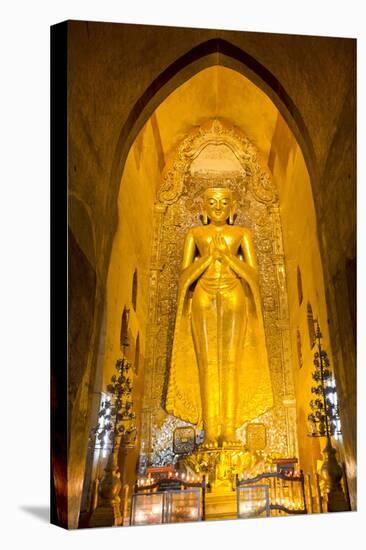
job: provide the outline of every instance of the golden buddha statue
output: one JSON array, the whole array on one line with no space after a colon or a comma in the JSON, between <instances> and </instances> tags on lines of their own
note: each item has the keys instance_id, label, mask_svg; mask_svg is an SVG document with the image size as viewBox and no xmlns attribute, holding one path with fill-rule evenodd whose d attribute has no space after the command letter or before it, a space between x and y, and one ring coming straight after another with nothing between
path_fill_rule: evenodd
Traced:
<instances>
[{"instance_id":1,"label":"golden buddha statue","mask_svg":"<svg viewBox=\"0 0 366 550\"><path fill-rule=\"evenodd\" d=\"M212 188L206 190L202 197L202 213L203 225L191 228L186 235L181 273L179 283L176 320L166 403L166 412L205 429L204 445L213 445L236 441L236 429L246 421L256 418L272 406L273 401L266 348L256 258L251 233L247 228L234 225L236 202L232 190L224 188Z\"/></svg>"}]
</instances>

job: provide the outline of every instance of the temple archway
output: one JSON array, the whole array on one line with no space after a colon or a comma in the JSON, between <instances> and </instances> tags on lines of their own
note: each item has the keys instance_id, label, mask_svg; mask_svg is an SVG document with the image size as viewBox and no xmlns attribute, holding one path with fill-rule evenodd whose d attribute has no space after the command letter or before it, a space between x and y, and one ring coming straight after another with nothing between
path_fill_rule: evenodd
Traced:
<instances>
[{"instance_id":1,"label":"temple archway","mask_svg":"<svg viewBox=\"0 0 366 550\"><path fill-rule=\"evenodd\" d=\"M120 470L131 495L136 472L151 456L152 441L159 430L165 433L164 380L169 369L169 340L158 339L160 349L151 353L156 328L172 324L182 232L189 225L202 223L186 204L179 222L177 207L185 190L185 180L170 205L170 184L183 183L180 167L164 181L185 140L216 124L248 139L277 194L274 202L265 205L268 226L272 228L266 249L257 221L245 207L245 193L235 222L251 226L260 263L271 265L271 295L265 280L261 300L266 315L274 313L277 366L271 365L271 377L284 379L275 387L276 399L290 415L282 424L287 446L291 429L299 442L293 448L305 472L312 474L321 466L320 439L307 437L314 350L308 324L318 319L337 383L344 441L337 440L338 457L345 465L352 508L356 507L356 486L355 241L355 126L356 40L338 38L214 30L72 21L60 25L54 37L68 50L62 66L67 70L68 89L62 106L68 111L62 142L67 149L67 167L52 172L57 178L56 190L61 192L63 177L68 179L68 220L71 231L69 273L74 287L69 294L75 305L69 308L69 349L73 356L68 366L71 398L67 429L72 438L68 451L68 491L62 493L69 510L62 522L72 527L84 525L95 501L96 456L108 454L87 442L96 425L101 403L124 353L126 360L140 364L133 381L138 437L135 447L120 457ZM192 163L183 163L192 182L196 159L210 167L216 154L235 170L242 146L231 148L227 141L213 141L199 151ZM266 447L268 430L263 422L258 430L249 429L253 448ZM121 318L124 308L130 312L126 337L120 347ZM276 315L287 301L288 318ZM233 430L220 430L221 437L229 441ZM174 256L173 268L167 277L169 254ZM170 446L162 448L160 460L166 460ZM153 403L158 404L151 422L149 412ZM163 280L169 292L161 294ZM311 305L311 322L307 314L307 304ZM271 346L271 335L266 332L267 342ZM292 367L288 376L284 364ZM292 372L293 388L288 386ZM272 223L276 209L277 223Z\"/></svg>"},{"instance_id":2,"label":"temple archway","mask_svg":"<svg viewBox=\"0 0 366 550\"><path fill-rule=\"evenodd\" d=\"M250 80L231 68L215 65L200 71L170 94L153 112L130 147L122 176L118 201L119 223L113 246L107 286L107 329L104 378L105 386L111 377L119 345L116 329L122 305L130 306L130 282L137 268L139 275L139 299L136 313L131 306L130 330L132 343L139 337L140 359L139 377L136 381L134 403L140 420L138 445L125 461L124 480L132 486L138 460L142 468L154 448L156 461L171 460L173 429L179 425L164 412L164 395L174 317L174 298L177 282L178 259L181 254L183 230L194 223L199 223L197 211L192 207L192 217L171 215L166 226L166 212L178 214L177 204L193 161L210 144L229 146L237 159L249 153L259 159L257 185L257 200L263 205L262 216L271 218L270 238L261 238L258 232L257 253L263 256L263 265L269 265L267 290L263 290L263 306L270 312L283 312L273 316L272 331L266 331L275 349L272 359L272 376L278 379L276 390L278 424L270 421L273 435L267 437L267 442L278 440L278 455L297 454L304 470L315 473L318 461L322 458L318 441L307 438L308 426L306 421L311 393L312 349L303 347L301 371L297 357L299 336L305 342L308 328L307 311L298 299L298 265L302 275L303 304L311 301L316 317L323 328L325 346L331 354L327 323L328 319L311 181L302 148L272 100ZM255 222L245 216L244 211L238 213L241 223L261 226L260 215ZM163 344L157 337L156 328L166 324ZM164 231L174 239L179 234L179 239L169 243L164 236ZM154 353L151 342L160 346L161 354ZM175 274L166 275L164 265L169 265ZM166 294L161 293L161 282L165 277ZM155 444L159 438L165 442L165 448ZM168 249L174 253L174 262L167 253ZM132 360L136 353L131 349L128 354ZM197 141L193 154L189 149Z\"/></svg>"},{"instance_id":3,"label":"temple archway","mask_svg":"<svg viewBox=\"0 0 366 550\"><path fill-rule=\"evenodd\" d=\"M176 89L206 68L217 66L231 68L251 81L269 97L282 115L301 146L312 181L317 177L317 170L313 147L308 131L298 108L278 79L268 69L252 56L237 46L221 38L214 38L200 44L187 52L168 67L152 82L136 102L127 119L122 126L115 153L111 178L113 185L119 185L120 179L129 150L134 140L156 108Z\"/></svg>"}]
</instances>

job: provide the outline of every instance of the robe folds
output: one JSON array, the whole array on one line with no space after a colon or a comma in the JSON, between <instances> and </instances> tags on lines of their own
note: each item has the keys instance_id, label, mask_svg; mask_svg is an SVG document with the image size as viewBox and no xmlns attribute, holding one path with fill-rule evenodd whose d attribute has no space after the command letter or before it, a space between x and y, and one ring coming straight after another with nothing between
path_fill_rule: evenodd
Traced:
<instances>
[{"instance_id":1,"label":"robe folds","mask_svg":"<svg viewBox=\"0 0 366 550\"><path fill-rule=\"evenodd\" d=\"M238 291L237 285L241 285L245 295L246 307L242 310L246 318L246 330L237 354L236 377L237 407L235 417L235 428L239 428L243 423L255 419L273 406L273 397L266 346L263 319L249 286L245 281L237 277L229 281L221 281L219 288L217 281L211 281L201 277L192 285L187 284L179 290L171 361L165 408L168 413L185 421L196 425L199 430L203 428L199 369L195 349L192 328L192 300L197 287L200 293L207 293L207 300L211 300L213 305L212 309L213 321L207 329L214 331L215 320L220 314L219 309L225 301L225 293ZM213 360L223 363L217 365L218 370L225 369L225 359L228 350L222 349L221 343L217 342L208 352L214 356ZM210 339L220 338L220 331L210 334ZM218 357L217 351L218 347L222 350Z\"/></svg>"}]
</instances>

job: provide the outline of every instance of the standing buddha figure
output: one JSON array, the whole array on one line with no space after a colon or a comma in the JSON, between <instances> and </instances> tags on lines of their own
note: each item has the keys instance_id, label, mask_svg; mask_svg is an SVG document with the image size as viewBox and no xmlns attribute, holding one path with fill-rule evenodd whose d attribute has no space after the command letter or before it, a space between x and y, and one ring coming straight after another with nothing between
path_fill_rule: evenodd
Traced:
<instances>
[{"instance_id":1,"label":"standing buddha figure","mask_svg":"<svg viewBox=\"0 0 366 550\"><path fill-rule=\"evenodd\" d=\"M271 407L273 402L266 347L256 257L250 229L234 225L236 202L233 192L228 188L208 188L202 196L202 215L203 225L191 228L185 238L183 259L179 282L176 319L166 406L166 411L205 430L204 445L210 445L236 441L236 429L246 421L254 419Z\"/></svg>"}]
</instances>

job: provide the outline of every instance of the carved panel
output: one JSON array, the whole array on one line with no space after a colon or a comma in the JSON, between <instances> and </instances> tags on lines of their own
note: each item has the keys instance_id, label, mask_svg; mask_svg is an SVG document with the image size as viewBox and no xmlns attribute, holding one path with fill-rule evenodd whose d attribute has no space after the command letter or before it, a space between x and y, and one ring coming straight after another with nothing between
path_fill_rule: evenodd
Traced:
<instances>
[{"instance_id":1,"label":"carved panel","mask_svg":"<svg viewBox=\"0 0 366 550\"><path fill-rule=\"evenodd\" d=\"M174 430L173 436L173 450L175 454L188 454L193 452L195 448L195 430L191 427L179 427Z\"/></svg>"}]
</instances>

